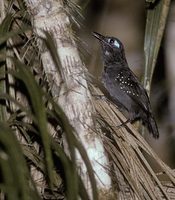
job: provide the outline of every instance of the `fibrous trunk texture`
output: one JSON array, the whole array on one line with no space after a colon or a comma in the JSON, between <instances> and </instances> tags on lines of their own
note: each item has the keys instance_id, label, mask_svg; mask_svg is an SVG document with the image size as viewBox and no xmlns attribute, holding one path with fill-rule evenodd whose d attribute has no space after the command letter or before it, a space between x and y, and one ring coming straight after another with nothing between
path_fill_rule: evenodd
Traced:
<instances>
[{"instance_id":1,"label":"fibrous trunk texture","mask_svg":"<svg viewBox=\"0 0 175 200\"><path fill-rule=\"evenodd\" d=\"M27 6L33 20L33 24L36 34L41 37L44 37L44 30L52 34L57 49L57 53L59 57L62 72L60 76L57 68L54 63L48 50L44 49L41 40L39 42L39 47L41 50L41 55L44 71L50 84L51 92L56 101L64 110L72 125L75 129L78 137L83 144L87 152L96 175L98 176L97 180L98 188L102 190L109 189L111 185L111 181L106 169L107 169L108 161L105 155L102 143L98 136L92 131L93 123L92 117L93 107L91 103L91 99L84 73L85 69L78 52L76 44L73 38L71 27L71 23L64 4L62 0L50 0L46 1L36 0L25 0ZM81 169L81 174L87 189L91 190L86 168L79 154L77 154L77 161L78 165Z\"/></svg>"}]
</instances>

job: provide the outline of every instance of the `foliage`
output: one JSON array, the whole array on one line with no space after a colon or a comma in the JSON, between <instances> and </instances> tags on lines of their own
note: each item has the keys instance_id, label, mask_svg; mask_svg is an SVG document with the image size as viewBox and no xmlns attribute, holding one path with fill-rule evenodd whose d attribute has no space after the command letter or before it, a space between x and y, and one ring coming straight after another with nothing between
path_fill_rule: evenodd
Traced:
<instances>
[{"instance_id":1,"label":"foliage","mask_svg":"<svg viewBox=\"0 0 175 200\"><path fill-rule=\"evenodd\" d=\"M68 120L60 106L56 104L49 92L49 85L44 75L38 53L38 49L35 44L35 39L30 24L25 23L30 19L19 17L17 11L16 16L9 14L3 20L0 27L0 45L1 49L0 53L1 65L1 72L3 88L1 91L0 98L3 103L3 110L5 117L1 120L0 127L0 136L1 150L0 155L1 183L0 187L3 195L11 199L40 199L40 195L46 199L63 199L66 193L67 199L77 199L79 195L83 199L89 199L87 192L80 177L77 173L76 161L75 156L75 151L79 152L87 166L90 179L94 189L92 190L94 199L98 199L97 194L95 180L92 168L86 152L81 144L75 137L75 131ZM56 48L52 46L53 42L50 35L47 34L46 45L50 50L54 61L57 66L59 65L59 57L55 54ZM61 138L64 133L68 145L70 157L65 154L61 142ZM42 180L33 180L33 176L31 176L31 171L33 167L43 175L38 174ZM39 196L37 189L42 190L42 192ZM19 27L14 28L17 24L18 23Z\"/></svg>"},{"instance_id":2,"label":"foliage","mask_svg":"<svg viewBox=\"0 0 175 200\"><path fill-rule=\"evenodd\" d=\"M1 23L0 28L0 97L1 101L0 108L0 167L1 177L0 182L1 198L6 197L9 199L63 199L66 193L68 199L77 199L79 195L83 199L89 199L86 189L77 171L75 155L75 151L78 151L82 157L87 168L93 191L92 192L93 199L98 199L97 190L93 171L89 160L85 150L82 145L76 138L74 129L65 115L61 107L55 103L49 91L52 83L48 83L48 81L44 74L37 46L37 40L34 36L31 26L30 19L23 4L12 3L9 7L8 13ZM98 135L101 135L107 152L111 160L114 171L119 171L120 173L115 173L115 178L114 183L118 184L118 181L122 178L127 190L129 187L131 194L140 199L146 198L155 199L159 196L169 198L166 189L148 162L143 151L153 159L159 166L171 184L175 184L175 179L174 172L162 162L140 135L129 125L121 129L116 128L116 122L119 123L124 120L123 116L112 106L103 101L99 102L95 99L94 104L99 117L98 122L102 130ZM53 44L51 36L47 35L45 42L46 46L50 51L56 66L60 68L59 57L55 54L56 48ZM154 57L150 51L149 64L155 61L160 44L160 37L156 44L151 43ZM64 134L69 148L69 156L64 152L61 141ZM33 179L32 172L33 167L36 173L40 171L39 176L42 180ZM145 40L145 47L150 42L154 40L155 35L150 34L148 39ZM148 64L154 67L150 71L150 80L155 66ZM99 91L92 86L92 90L98 94ZM159 26L157 26L155 30L159 30Z\"/></svg>"}]
</instances>

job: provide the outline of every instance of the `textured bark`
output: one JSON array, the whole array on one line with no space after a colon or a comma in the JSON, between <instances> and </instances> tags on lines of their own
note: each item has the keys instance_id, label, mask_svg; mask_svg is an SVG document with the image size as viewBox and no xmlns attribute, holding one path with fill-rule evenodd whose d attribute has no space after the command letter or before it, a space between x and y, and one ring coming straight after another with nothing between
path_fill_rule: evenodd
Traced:
<instances>
[{"instance_id":1,"label":"textured bark","mask_svg":"<svg viewBox=\"0 0 175 200\"><path fill-rule=\"evenodd\" d=\"M44 37L43 30L51 33L55 41L56 46L62 69L62 77L64 80L64 84L63 84L57 69L48 51L42 47L42 43L40 40L41 57L45 73L50 84L50 87L52 94L57 102L61 105L78 135L77 136L83 144L87 152L93 166L94 171L98 178L97 179L99 189L109 189L111 185L110 177L103 166L107 167L108 163L101 140L93 133L91 129L93 125L92 116L93 109L90 95L84 73L85 69L78 52L76 44L73 38L70 20L63 1L59 0L42 1L36 0L25 0L26 4L33 19L33 25L38 36ZM77 161L81 169L82 177L88 189L90 186L86 168L79 154L77 154Z\"/></svg>"}]
</instances>

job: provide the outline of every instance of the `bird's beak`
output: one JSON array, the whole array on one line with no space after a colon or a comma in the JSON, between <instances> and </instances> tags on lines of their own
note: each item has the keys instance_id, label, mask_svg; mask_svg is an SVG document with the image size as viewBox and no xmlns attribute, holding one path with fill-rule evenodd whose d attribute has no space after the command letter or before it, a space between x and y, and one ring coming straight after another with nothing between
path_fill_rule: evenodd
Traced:
<instances>
[{"instance_id":1,"label":"bird's beak","mask_svg":"<svg viewBox=\"0 0 175 200\"><path fill-rule=\"evenodd\" d=\"M105 37L102 35L96 32L93 32L92 35L98 39L98 40L103 41Z\"/></svg>"}]
</instances>

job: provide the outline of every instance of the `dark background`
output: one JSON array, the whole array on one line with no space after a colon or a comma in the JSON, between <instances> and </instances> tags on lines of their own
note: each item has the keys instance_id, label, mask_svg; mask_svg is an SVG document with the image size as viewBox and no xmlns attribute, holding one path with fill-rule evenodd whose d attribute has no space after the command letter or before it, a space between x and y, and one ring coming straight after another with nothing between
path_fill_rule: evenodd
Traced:
<instances>
[{"instance_id":1,"label":"dark background","mask_svg":"<svg viewBox=\"0 0 175 200\"><path fill-rule=\"evenodd\" d=\"M79 19L81 26L79 31L80 47L83 59L91 73L98 78L101 76L102 65L100 45L92 35L92 31L95 31L105 35L117 37L121 40L125 47L126 56L130 67L138 77L142 81L144 69L144 37L146 18L146 12L145 1L136 0L132 1L128 0L92 0L94 1L89 1L87 5L83 4L83 0L79 2L81 6L80 11L84 17ZM158 124L160 134L160 138L156 141L146 133L145 137L152 147L163 160L172 167L175 167L175 159L174 155L175 151L175 80L175 10L174 3L172 2L170 11L167 22L165 33L162 42L154 74L150 98L154 115Z\"/></svg>"}]
</instances>

